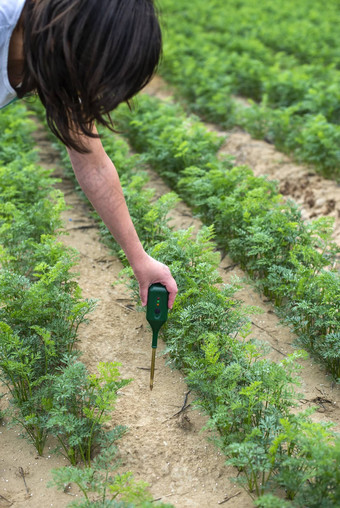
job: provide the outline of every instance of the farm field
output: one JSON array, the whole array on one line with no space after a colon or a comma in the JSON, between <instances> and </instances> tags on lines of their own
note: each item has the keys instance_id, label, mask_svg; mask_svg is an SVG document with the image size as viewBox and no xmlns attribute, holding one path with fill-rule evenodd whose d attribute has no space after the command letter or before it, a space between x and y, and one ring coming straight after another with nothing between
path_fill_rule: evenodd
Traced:
<instances>
[{"instance_id":1,"label":"farm field","mask_svg":"<svg viewBox=\"0 0 340 508\"><path fill-rule=\"evenodd\" d=\"M218 124L206 123L207 128L221 136L224 142L219 151L219 155L224 153L233 157L236 165L246 165L252 168L255 176L266 176L270 179L278 182L280 193L288 199L292 199L300 205L303 219L308 220L323 216L331 217L334 221L333 239L340 246L340 185L332 180L324 178L314 170L311 166L299 164L291 157L281 152L266 141L252 138L250 134L241 128L235 127L229 130L224 130ZM162 101L173 100L178 92L159 76L156 76L143 92Z\"/></svg>"},{"instance_id":2,"label":"farm field","mask_svg":"<svg viewBox=\"0 0 340 508\"><path fill-rule=\"evenodd\" d=\"M130 429L121 444L122 470L133 470L136 477L150 483L154 499L159 498L176 506L205 506L213 499L216 505L228 495L238 494L231 506L251 507L252 503L244 492L231 481L225 479L237 475L233 468L225 466L225 460L201 430L207 419L190 407L182 415L174 416L181 408L188 390L182 375L166 366L163 356L157 357L155 385L152 394L149 389L149 373L141 369L150 367L150 334L143 314L137 312L136 303L123 285L113 286L123 265L101 242L96 224L89 216L89 207L75 194L73 182L65 178L59 187L65 195L67 205L72 207L62 214L67 234L63 239L65 244L77 249L80 254L80 263L75 270L80 273L79 282L86 297L99 299L100 303L87 324L80 331L80 348L87 366L94 371L99 361L115 359L122 363L121 372L124 377L133 378L134 382L130 389L125 388L118 402L111 425L117 422L126 424ZM1 474L1 495L13 502L12 506L42 508L49 506L66 507L80 492L74 485L65 493L46 487L52 468L65 466L65 459L48 451L43 457L38 457L33 447L18 437L18 430L9 430L5 424L2 428L1 439L3 453L0 464ZM57 168L53 175L62 176L58 154L42 132L38 134L38 146L42 151L40 162L46 168ZM189 210L183 205L175 215L173 222L183 228L196 222L194 218L188 216ZM25 472L30 492L29 496L18 471L21 466ZM159 193L167 191L158 177ZM160 344L159 349L164 348L164 344ZM189 395L188 404L193 399Z\"/></svg>"},{"instance_id":3,"label":"farm field","mask_svg":"<svg viewBox=\"0 0 340 508\"><path fill-rule=\"evenodd\" d=\"M170 496L164 500L172 503L176 506L203 506L215 499L216 505L228 495L239 494L240 488L227 479L237 474L224 464L225 460L199 431L204 421L196 412L188 411L181 417L171 418L180 408L187 389L180 376L165 366L162 358L157 359L156 385L151 398L148 388L148 374L139 369L150 361L149 333L146 329L144 317L136 313L134 301L122 286L111 287L121 267L120 262L110 255L100 243L91 221L86 215L86 205L74 196L71 183L66 180L62 188L70 204L76 204L76 209L64 213L66 227L71 235L64 240L81 252L81 285L87 297L100 297L101 305L91 317L91 325L85 325L81 332L81 345L87 365L94 368L99 361L111 355L123 363L122 375L135 378L134 387L125 388L114 417L130 426L130 431L122 441L122 455L125 466L140 477L150 482L155 497ZM35 495L35 503L39 499L44 507L49 499L52 505L65 506L69 501L69 495L52 493L41 483L47 478L51 462L54 467L62 464L52 455L47 461L36 458L29 447L24 446L14 433L9 431L3 433L11 448L11 460L9 464L3 460L4 469L8 472L2 481L12 480L11 486L16 506L24 506L31 499L25 496L24 486L18 480L17 471L13 464L20 464L27 473L26 480ZM317 422L329 420L340 423L338 390L313 361L304 360L302 392L305 398L302 407L318 406L318 410L312 418ZM280 327L271 305L248 287L237 294L245 303L262 307L265 313L253 316L253 335L272 344L271 358L275 361L281 361L284 355L292 351L291 343L294 339L287 328ZM174 215L174 224L182 228L198 225L187 207L182 204ZM252 506L250 499L243 493L228 502L230 506ZM157 197L169 190L154 173L149 186L157 188ZM233 264L229 258L225 258L220 268L225 281L229 280L225 274L236 273L243 276L236 266L233 271L223 269ZM52 149L45 140L38 143L44 146L44 160L50 167ZM12 491L7 486L2 495ZM192 454L196 457L192 470ZM30 464L33 458L36 462L34 468ZM52 167L57 163L52 155ZM17 447L19 459L13 452ZM171 403L168 394L173 394ZM187 489L189 479L191 489ZM197 466L201 461L204 467ZM78 492L73 488L71 494Z\"/></svg>"},{"instance_id":4,"label":"farm field","mask_svg":"<svg viewBox=\"0 0 340 508\"><path fill-rule=\"evenodd\" d=\"M215 506L275 508L330 508L338 506L340 478L340 393L340 318L340 222L338 82L339 48L335 27L340 15L334 1L321 10L306 0L293 10L290 0L280 7L266 1L230 1L228 13L220 0L183 6L170 0L159 2L166 23L164 59L159 74L139 97L133 110L121 106L114 115L129 144L120 136L101 131L104 147L117 166L130 212L146 251L172 267L180 292L163 332L157 360L154 391L149 390L151 332L140 309L136 284L126 266L125 257L79 192L63 148L49 140L41 127L41 117L15 105L0 116L0 231L1 235L0 372L0 419L4 412L0 438L0 507L93 506L189 508ZM14 402L12 414L7 413L9 398ZM46 488L53 474L54 487ZM50 451L59 443L59 454ZM37 144L39 159L31 148Z\"/></svg>"},{"instance_id":5,"label":"farm field","mask_svg":"<svg viewBox=\"0 0 340 508\"><path fill-rule=\"evenodd\" d=\"M330 1L325 5L321 1L305 0L297 4L290 0L275 5L269 0L259 4L254 0L232 0L226 7L222 0L217 0L207 3L197 0L187 5L180 5L172 0L162 0L160 4L165 26L165 56L161 71L166 80L173 84L192 110L223 127L242 126L254 136L272 143L284 151L292 152L298 160L313 164L317 170L328 176L339 178L339 42L336 27L339 21L339 11L336 1ZM247 101L234 100L236 95Z\"/></svg>"}]
</instances>

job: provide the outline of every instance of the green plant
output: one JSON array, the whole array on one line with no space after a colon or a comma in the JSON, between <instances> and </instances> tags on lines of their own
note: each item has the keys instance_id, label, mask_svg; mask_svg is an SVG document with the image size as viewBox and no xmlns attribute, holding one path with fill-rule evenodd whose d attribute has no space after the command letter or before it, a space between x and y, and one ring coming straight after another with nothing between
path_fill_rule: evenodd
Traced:
<instances>
[{"instance_id":1,"label":"green plant","mask_svg":"<svg viewBox=\"0 0 340 508\"><path fill-rule=\"evenodd\" d=\"M60 364L60 357L67 352L71 353L77 338L77 331L80 324L85 321L86 316L94 307L94 301L81 299L81 291L76 282L71 280L70 268L74 265L74 261L64 254L65 255L58 260L54 266L49 266L45 263L41 263L35 267L34 275L35 280L31 281L26 277L9 270L0 271L1 302L0 313L0 319L6 322L19 335L26 338L26 345L30 346L32 353L40 352L42 339L33 325L48 330L56 344L57 356L49 362L49 369L53 369ZM40 376L40 366L37 362L36 372ZM45 365L45 360L42 356L42 360Z\"/></svg>"},{"instance_id":2,"label":"green plant","mask_svg":"<svg viewBox=\"0 0 340 508\"><path fill-rule=\"evenodd\" d=\"M307 505L312 508L336 506L340 493L340 442L337 435L332 432L326 425L313 423L307 420L298 417L296 421L281 420L282 431L273 442L268 454L272 465L280 456L280 467L275 478L276 484L285 489L288 498L294 500L296 506L302 507Z\"/></svg>"},{"instance_id":3,"label":"green plant","mask_svg":"<svg viewBox=\"0 0 340 508\"><path fill-rule=\"evenodd\" d=\"M243 474L238 480L241 485L245 484L245 488L252 498L255 496L261 496L266 490L274 472L274 468L269 459L263 446L260 445L255 442L249 441L251 442L235 443L230 445L227 449L228 454L232 456L227 462L228 465L232 465L238 468Z\"/></svg>"},{"instance_id":4,"label":"green plant","mask_svg":"<svg viewBox=\"0 0 340 508\"><path fill-rule=\"evenodd\" d=\"M20 153L20 159L25 161L26 163L36 161L37 155L36 151L33 150L34 144L31 134L36 128L33 120L29 118L29 114L24 104L14 103L2 111L0 121L0 165L11 163L16 159L18 159L18 153ZM17 161L16 165L19 165L19 161Z\"/></svg>"},{"instance_id":5,"label":"green plant","mask_svg":"<svg viewBox=\"0 0 340 508\"><path fill-rule=\"evenodd\" d=\"M254 500L255 506L258 508L289 508L294 507L292 503L276 496L271 494L267 494L263 496L260 496L258 499Z\"/></svg>"},{"instance_id":6,"label":"green plant","mask_svg":"<svg viewBox=\"0 0 340 508\"><path fill-rule=\"evenodd\" d=\"M118 508L152 508L153 506L167 508L171 508L171 505L160 503L154 503L151 496L147 490L147 484L143 482L139 482L135 481L131 473L113 474L119 466L119 462L116 457L117 453L117 449L113 444L100 453L92 462L91 466L82 469L82 468L72 466L60 468L52 471L53 479L50 485L54 485L63 491L65 484L74 483L78 486L85 497L81 500L69 503L68 507L88 508L92 507L103 508L113 507ZM115 432L114 441L120 438L125 431L118 428Z\"/></svg>"},{"instance_id":7,"label":"green plant","mask_svg":"<svg viewBox=\"0 0 340 508\"><path fill-rule=\"evenodd\" d=\"M13 420L24 428L30 440L34 444L40 456L42 455L47 436L46 421L47 416L42 405L42 401L38 394L42 384L46 378L48 371L42 372L37 377L36 370L36 364L42 359L38 351L34 353L17 334L15 334L7 324L0 322L0 379L7 387L11 395L16 407L13 412ZM50 339L48 333L40 330L45 344L45 358L52 357L55 355L54 343Z\"/></svg>"},{"instance_id":8,"label":"green plant","mask_svg":"<svg viewBox=\"0 0 340 508\"><path fill-rule=\"evenodd\" d=\"M46 377L47 383L44 390L44 403L48 416L46 427L52 435L56 437L66 458L75 466L81 460L85 465L90 466L94 451L102 446L108 446L116 434L115 428L113 432L104 432L103 423L108 421L110 412L114 409L114 403L117 397L117 391L129 383L129 379L119 380L118 364L100 362L97 367L99 373L89 375L84 364L78 361L69 361L65 367L56 375Z\"/></svg>"},{"instance_id":9,"label":"green plant","mask_svg":"<svg viewBox=\"0 0 340 508\"><path fill-rule=\"evenodd\" d=\"M57 369L65 365L71 357L80 356L74 349L79 325L86 320L86 316L94 306L94 302L81 300L81 291L70 272L76 261L76 253L55 241L61 229L60 213L66 208L61 193L51 189L57 181L51 177L51 172L38 167L35 163L37 156L32 150L33 140L29 135L35 124L28 120L25 107L9 107L1 117L0 180L0 231L2 243L0 250L0 323L0 376L10 392L12 405L9 412L14 422L22 426L27 436L41 456L48 435L46 401L43 394L48 376L56 375Z\"/></svg>"}]
</instances>

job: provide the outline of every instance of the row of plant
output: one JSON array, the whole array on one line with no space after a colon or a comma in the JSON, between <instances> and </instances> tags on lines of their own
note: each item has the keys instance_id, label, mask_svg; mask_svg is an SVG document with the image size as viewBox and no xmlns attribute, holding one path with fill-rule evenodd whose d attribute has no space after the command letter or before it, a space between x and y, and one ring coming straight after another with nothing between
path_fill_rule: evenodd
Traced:
<instances>
[{"instance_id":1,"label":"row of plant","mask_svg":"<svg viewBox=\"0 0 340 508\"><path fill-rule=\"evenodd\" d=\"M86 497L71 506L83 506L151 507L152 498L144 484L134 482L130 473L115 475L110 472L118 467L116 441L127 431L125 427L118 425L108 432L103 424L111 419L118 390L131 381L119 378L118 363L98 363L98 373L90 373L80 359L80 352L76 349L78 329L96 302L83 299L73 272L77 259L76 252L66 247L57 239L63 229L59 213L66 208L62 195L53 189L54 180L50 173L37 165L37 154L33 148L32 132L35 126L22 106L13 105L0 116L0 310L0 379L7 388L11 404L6 412L12 423L21 426L24 434L35 447L39 455L43 454L47 443L53 444L73 466L55 471L55 484L64 489L61 478L69 477L80 479L77 483ZM83 468L76 467L81 463ZM90 492L97 494L91 497Z\"/></svg>"},{"instance_id":2,"label":"row of plant","mask_svg":"<svg viewBox=\"0 0 340 508\"><path fill-rule=\"evenodd\" d=\"M152 165L190 205L205 223L214 225L218 245L228 251L231 256L253 279L258 289L274 301L282 318L289 323L298 336L299 344L308 350L336 380L340 375L340 276L336 266L339 249L331 239L333 219L321 218L309 223L303 221L298 206L292 202L285 202L278 193L276 185L265 178L254 177L252 171L246 167L233 167L231 158L217 159L218 149L223 140L207 130L204 125L195 118L186 116L180 106L143 96L139 98L138 109L131 114L127 109L121 108L118 114L120 128L124 130L134 148L143 153L143 160Z\"/></svg>"},{"instance_id":3,"label":"row of plant","mask_svg":"<svg viewBox=\"0 0 340 508\"><path fill-rule=\"evenodd\" d=\"M247 2L231 1L227 6L220 0L208 3L196 0L187 5L180 5L172 0L161 0L161 5L164 24L164 56L160 72L188 102L190 108L207 119L228 128L236 125L244 128L256 137L263 138L285 151L293 152L298 159L313 164L327 176L339 178L340 153L338 149L340 137L340 121L339 98L340 71L337 67L339 62L339 47L337 35L321 31L321 25L337 24L338 14L331 18L335 6L331 3L328 9L313 10L313 19L305 18L306 29L294 31L291 27L301 23L301 10L310 11L310 0L304 0L298 8L290 2L284 6L270 2ZM251 100L247 106L233 99L233 95L240 95ZM332 36L334 40L333 53L323 58L323 48L332 48ZM302 50L302 46L308 51L313 48L309 60ZM309 29L309 37L301 36ZM312 46L308 42L311 36L314 42ZM288 15L281 16L281 9Z\"/></svg>"},{"instance_id":4,"label":"row of plant","mask_svg":"<svg viewBox=\"0 0 340 508\"><path fill-rule=\"evenodd\" d=\"M167 9L169 4L172 12L181 13L187 24L187 33L190 33L192 23L198 19L198 26L204 29L207 38L215 41L223 49L227 43L237 49L242 42L240 36L244 38L242 49L246 49L248 40L258 45L257 53L254 46L247 49L254 55L258 55L262 57L264 48L271 53L273 58L275 52L292 58L286 62L292 62L292 65L308 63L319 63L323 65L332 65L339 68L339 49L340 37L336 29L340 21L340 16L337 1L331 0L326 4L319 0L301 0L298 4L292 0L286 0L280 4L274 4L269 0L264 0L260 5L254 0L231 0L227 6L220 0L212 0L209 4L201 2L198 7L200 12L199 20L195 9L188 9L184 6L169 3L160 1L161 14L164 16L165 28L167 27Z\"/></svg>"},{"instance_id":5,"label":"row of plant","mask_svg":"<svg viewBox=\"0 0 340 508\"><path fill-rule=\"evenodd\" d=\"M248 339L250 324L247 315L257 310L243 305L234 297L238 286L222 285L217 270L220 255L216 254L213 227L203 227L193 240L192 230L173 231L168 225L167 214L177 200L173 192L154 201L150 188L145 189L148 178L140 169L142 162L140 157L130 156L128 146L120 139L103 131L101 135L105 149L114 159L119 172L127 203L142 242L148 253L169 266L178 284L179 292L163 334L170 364L183 370L189 387L196 391L196 405L204 410L209 417L208 427L216 433L216 442L224 452L230 464L236 467L242 475L237 478L253 498L260 496L254 503L260 507L335 507L339 493L340 441L329 425L314 424L307 413L296 416L293 411L300 396L293 389L299 382L296 374L299 368L297 360L304 353L296 352L278 365L265 358L267 350L264 345ZM136 299L139 299L138 285L132 274L132 269L128 267L123 271ZM102 225L105 241L115 252L119 251L123 260L125 256ZM278 496L267 494L274 489ZM71 175L70 164L65 160Z\"/></svg>"}]
</instances>

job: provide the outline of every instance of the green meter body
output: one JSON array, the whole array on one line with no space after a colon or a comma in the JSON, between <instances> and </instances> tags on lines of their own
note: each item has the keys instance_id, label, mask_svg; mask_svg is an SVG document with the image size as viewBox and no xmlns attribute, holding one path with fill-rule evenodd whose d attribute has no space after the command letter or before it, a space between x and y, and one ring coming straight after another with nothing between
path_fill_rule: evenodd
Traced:
<instances>
[{"instance_id":1,"label":"green meter body","mask_svg":"<svg viewBox=\"0 0 340 508\"><path fill-rule=\"evenodd\" d=\"M148 297L146 318L150 325L153 331L152 344L152 354L150 374L150 390L154 389L153 388L155 365L156 351L159 331L163 324L167 321L168 315L168 298L169 294L165 287L162 284L158 283L150 286L148 292Z\"/></svg>"},{"instance_id":2,"label":"green meter body","mask_svg":"<svg viewBox=\"0 0 340 508\"><path fill-rule=\"evenodd\" d=\"M153 331L152 348L157 348L158 333L162 325L167 321L168 315L168 292L165 287L161 284L153 284L149 289L148 293L147 312L146 317Z\"/></svg>"}]
</instances>

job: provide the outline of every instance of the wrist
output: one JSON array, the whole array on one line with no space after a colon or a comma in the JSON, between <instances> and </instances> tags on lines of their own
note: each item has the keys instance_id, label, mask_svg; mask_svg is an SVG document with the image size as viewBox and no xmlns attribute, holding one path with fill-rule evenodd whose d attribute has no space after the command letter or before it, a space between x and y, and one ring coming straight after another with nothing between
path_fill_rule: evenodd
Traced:
<instances>
[{"instance_id":1,"label":"wrist","mask_svg":"<svg viewBox=\"0 0 340 508\"><path fill-rule=\"evenodd\" d=\"M126 253L127 259L132 269L135 274L141 271L145 265L146 262L149 258L148 254L147 254L142 246L142 245L139 241L139 245L134 247L134 249L128 253Z\"/></svg>"}]
</instances>

